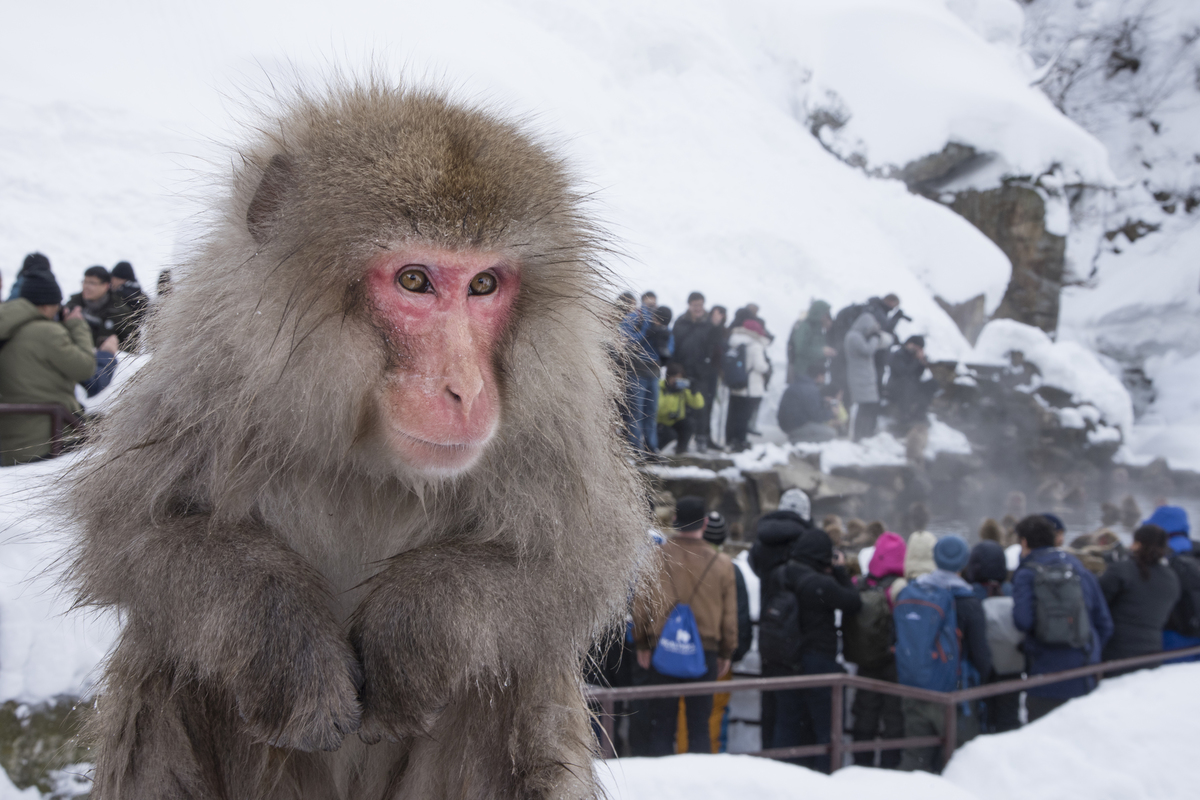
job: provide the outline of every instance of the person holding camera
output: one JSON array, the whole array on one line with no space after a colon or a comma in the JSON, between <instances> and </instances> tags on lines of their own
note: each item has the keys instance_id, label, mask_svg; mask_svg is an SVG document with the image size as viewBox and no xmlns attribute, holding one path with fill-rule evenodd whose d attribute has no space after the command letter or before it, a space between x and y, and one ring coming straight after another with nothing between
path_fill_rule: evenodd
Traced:
<instances>
[{"instance_id":1,"label":"person holding camera","mask_svg":"<svg viewBox=\"0 0 1200 800\"><path fill-rule=\"evenodd\" d=\"M657 437L660 448L664 447L672 441L676 441L676 454L686 453L694 431L693 419L697 416L689 412L702 410L705 405L705 399L702 394L692 389L683 365L677 362L669 362L667 369L666 378L660 381L657 417Z\"/></svg>"}]
</instances>

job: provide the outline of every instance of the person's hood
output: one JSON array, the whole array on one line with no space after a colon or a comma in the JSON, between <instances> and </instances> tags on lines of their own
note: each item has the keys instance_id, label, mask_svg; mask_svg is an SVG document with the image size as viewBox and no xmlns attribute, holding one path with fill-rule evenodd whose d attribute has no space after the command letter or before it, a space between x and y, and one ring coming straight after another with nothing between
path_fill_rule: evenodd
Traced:
<instances>
[{"instance_id":1,"label":"person's hood","mask_svg":"<svg viewBox=\"0 0 1200 800\"><path fill-rule=\"evenodd\" d=\"M24 298L18 298L0 304L0 341L6 340L12 337L20 327L32 321L45 319L36 307L28 300Z\"/></svg>"},{"instance_id":2,"label":"person's hood","mask_svg":"<svg viewBox=\"0 0 1200 800\"><path fill-rule=\"evenodd\" d=\"M821 300L813 300L806 315L806 321L813 323L821 323L826 315L830 313L831 307L828 302Z\"/></svg>"},{"instance_id":3,"label":"person's hood","mask_svg":"<svg viewBox=\"0 0 1200 800\"><path fill-rule=\"evenodd\" d=\"M777 510L764 515L759 518L755 528L757 540L764 545L773 546L792 543L800 538L804 534L808 527L799 515L792 511L782 510Z\"/></svg>"},{"instance_id":4,"label":"person's hood","mask_svg":"<svg viewBox=\"0 0 1200 800\"><path fill-rule=\"evenodd\" d=\"M955 573L940 569L936 569L932 572L919 576L915 582L919 584L932 586L949 590L956 596L964 596L973 595L973 590L962 577Z\"/></svg>"},{"instance_id":5,"label":"person's hood","mask_svg":"<svg viewBox=\"0 0 1200 800\"><path fill-rule=\"evenodd\" d=\"M769 339L765 336L740 326L732 329L729 340L729 344L735 347L742 344L759 343L765 347L769 343Z\"/></svg>"},{"instance_id":6,"label":"person's hood","mask_svg":"<svg viewBox=\"0 0 1200 800\"><path fill-rule=\"evenodd\" d=\"M865 339L880 332L881 328L879 321L871 312L864 311L852 325L851 330L860 333Z\"/></svg>"},{"instance_id":7,"label":"person's hood","mask_svg":"<svg viewBox=\"0 0 1200 800\"><path fill-rule=\"evenodd\" d=\"M972 550L967 565L964 571L964 577L969 581L975 583L982 583L988 581L1004 582L1007 578L1008 569L1004 549L995 541L981 541Z\"/></svg>"},{"instance_id":8,"label":"person's hood","mask_svg":"<svg viewBox=\"0 0 1200 800\"><path fill-rule=\"evenodd\" d=\"M794 559L818 570L822 570L831 566L833 553L832 540L823 530L813 528L807 531L796 542L793 546L790 555Z\"/></svg>"},{"instance_id":9,"label":"person's hood","mask_svg":"<svg viewBox=\"0 0 1200 800\"><path fill-rule=\"evenodd\" d=\"M898 535L892 532L885 532L879 538L874 546L874 551L869 564L869 573L877 578L882 578L890 575L903 576L904 572L906 547L904 540Z\"/></svg>"},{"instance_id":10,"label":"person's hood","mask_svg":"<svg viewBox=\"0 0 1200 800\"><path fill-rule=\"evenodd\" d=\"M1170 535L1181 534L1186 535L1190 533L1189 523L1186 510L1178 506L1164 505L1159 507L1142 523L1148 525L1155 525L1161 528Z\"/></svg>"},{"instance_id":11,"label":"person's hood","mask_svg":"<svg viewBox=\"0 0 1200 800\"><path fill-rule=\"evenodd\" d=\"M937 569L933 553L938 538L933 534L926 531L920 531L911 534L907 542L904 565L904 577L910 580L931 572Z\"/></svg>"}]
</instances>

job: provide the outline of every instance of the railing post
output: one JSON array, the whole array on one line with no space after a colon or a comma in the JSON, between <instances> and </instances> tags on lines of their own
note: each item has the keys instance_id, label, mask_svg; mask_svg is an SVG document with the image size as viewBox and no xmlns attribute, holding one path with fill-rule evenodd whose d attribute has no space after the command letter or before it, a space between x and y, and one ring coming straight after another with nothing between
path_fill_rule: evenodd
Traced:
<instances>
[{"instance_id":1,"label":"railing post","mask_svg":"<svg viewBox=\"0 0 1200 800\"><path fill-rule=\"evenodd\" d=\"M604 733L602 744L602 758L607 759L615 758L615 717L614 712L615 700L605 700L600 703L601 709L601 723Z\"/></svg>"},{"instance_id":2,"label":"railing post","mask_svg":"<svg viewBox=\"0 0 1200 800\"><path fill-rule=\"evenodd\" d=\"M957 702L948 702L945 707L944 728L944 735L942 751L942 769L948 764L956 748L957 732Z\"/></svg>"},{"instance_id":3,"label":"railing post","mask_svg":"<svg viewBox=\"0 0 1200 800\"><path fill-rule=\"evenodd\" d=\"M63 424L63 419L57 407L50 415L51 419L51 451L50 453L51 457L58 457L61 453L62 444L61 440L61 436Z\"/></svg>"},{"instance_id":4,"label":"railing post","mask_svg":"<svg viewBox=\"0 0 1200 800\"><path fill-rule=\"evenodd\" d=\"M842 766L843 754L844 720L843 704L844 700L844 688L840 680L831 687L831 722L830 745L830 773L836 772Z\"/></svg>"}]
</instances>

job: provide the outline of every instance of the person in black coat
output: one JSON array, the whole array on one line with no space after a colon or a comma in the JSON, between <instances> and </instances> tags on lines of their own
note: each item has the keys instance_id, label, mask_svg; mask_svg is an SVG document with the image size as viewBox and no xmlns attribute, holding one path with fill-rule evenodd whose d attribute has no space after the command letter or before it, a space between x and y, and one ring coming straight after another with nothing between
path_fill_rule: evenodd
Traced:
<instances>
[{"instance_id":1,"label":"person in black coat","mask_svg":"<svg viewBox=\"0 0 1200 800\"><path fill-rule=\"evenodd\" d=\"M720 362L718 353L715 360L713 338L716 331L704 309L705 297L699 292L692 292L688 298L688 310L676 320L673 330L676 361L682 364L695 389L705 398L704 408L697 414L695 430L696 434L696 447L702 451L707 448L710 428L709 417L716 392L716 385Z\"/></svg>"},{"instance_id":2,"label":"person in black coat","mask_svg":"<svg viewBox=\"0 0 1200 800\"><path fill-rule=\"evenodd\" d=\"M811 506L807 496L801 489L790 489L781 496L779 508L760 517L755 527L755 540L748 557L750 567L760 579L760 613L769 606L779 585L769 579L776 569L787 563L793 546L805 533L812 529L810 520ZM761 719L762 742L765 749L774 746L775 712L779 697L790 692L766 692L762 694ZM777 677L795 674L795 665L775 663L763 657L761 671L762 677Z\"/></svg>"},{"instance_id":3,"label":"person in black coat","mask_svg":"<svg viewBox=\"0 0 1200 800\"><path fill-rule=\"evenodd\" d=\"M812 528L793 544L788 563L776 569L782 571L781 585L796 596L799 619L799 633L802 642L799 673L806 675L845 672L837 662L838 640L835 612L854 613L862 608L861 597L844 568L844 554L834 553L831 539L823 530ZM776 726L773 747L787 747L810 743L802 740L806 731L811 731L814 743L827 744L831 739L832 690L825 687L780 694L776 709ZM826 754L807 760L810 768L829 773L830 761Z\"/></svg>"},{"instance_id":4,"label":"person in black coat","mask_svg":"<svg viewBox=\"0 0 1200 800\"><path fill-rule=\"evenodd\" d=\"M1131 552L1134 558L1112 564L1098 581L1113 619L1114 631L1103 650L1103 660L1107 661L1161 652L1163 628L1180 596L1181 589L1178 577L1163 561L1168 551L1168 535L1156 525L1143 525L1135 533Z\"/></svg>"},{"instance_id":5,"label":"person in black coat","mask_svg":"<svg viewBox=\"0 0 1200 800\"><path fill-rule=\"evenodd\" d=\"M896 423L898 433L904 433L909 426L925 421L929 405L938 388L934 379L921 380L928 365L924 350L924 337L912 336L905 341L904 346L891 353L888 358L888 376L885 394L888 404L888 414Z\"/></svg>"},{"instance_id":6,"label":"person in black coat","mask_svg":"<svg viewBox=\"0 0 1200 800\"><path fill-rule=\"evenodd\" d=\"M780 401L777 417L780 427L789 437L791 442L822 442L836 438L836 431L827 423L834 415L821 391L825 381L825 366L823 361L808 366L805 374L798 375L786 389Z\"/></svg>"}]
</instances>

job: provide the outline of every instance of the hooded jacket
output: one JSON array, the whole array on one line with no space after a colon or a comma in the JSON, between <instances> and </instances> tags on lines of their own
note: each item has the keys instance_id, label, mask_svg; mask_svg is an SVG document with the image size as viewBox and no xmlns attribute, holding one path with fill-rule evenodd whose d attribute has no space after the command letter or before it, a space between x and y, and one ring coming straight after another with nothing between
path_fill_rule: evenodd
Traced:
<instances>
[{"instance_id":1,"label":"hooded jacket","mask_svg":"<svg viewBox=\"0 0 1200 800\"><path fill-rule=\"evenodd\" d=\"M871 312L863 312L854 323L844 339L844 349L846 360L846 380L851 400L855 403L878 403L880 399L877 372L874 358L876 351L890 347L892 340L892 336L883 332L877 318Z\"/></svg>"},{"instance_id":2,"label":"hooded jacket","mask_svg":"<svg viewBox=\"0 0 1200 800\"><path fill-rule=\"evenodd\" d=\"M760 608L766 608L772 596L769 586L768 578L776 568L786 563L793 546L811 527L806 521L793 511L778 510L761 516L756 524L755 533L756 539L749 553L748 562L752 570L760 579Z\"/></svg>"},{"instance_id":3,"label":"hooded jacket","mask_svg":"<svg viewBox=\"0 0 1200 800\"><path fill-rule=\"evenodd\" d=\"M1178 506L1164 505L1156 508L1152 515L1142 523L1156 525L1164 530L1169 536L1168 544L1175 553L1193 552L1193 544L1190 538L1190 530L1186 510Z\"/></svg>"},{"instance_id":4,"label":"hooded jacket","mask_svg":"<svg viewBox=\"0 0 1200 800\"><path fill-rule=\"evenodd\" d=\"M906 546L904 540L897 534L890 532L885 532L878 539L869 565L867 579L868 583L873 578L877 580L890 576L903 576L906 553Z\"/></svg>"},{"instance_id":5,"label":"hooded jacket","mask_svg":"<svg viewBox=\"0 0 1200 800\"><path fill-rule=\"evenodd\" d=\"M1062 561L1069 562L1081 576L1084 598L1093 635L1089 648L1078 649L1063 645L1047 645L1040 642L1032 635L1026 637L1024 647L1031 675L1061 671L1099 662L1102 650L1113 632L1112 618L1097 580L1075 556L1057 548L1047 547L1034 550L1023 559L1013 578L1014 622L1019 630L1032 634L1036 621L1036 605L1034 593L1034 573L1030 563L1051 564ZM1087 694L1096 685L1094 676L1029 689L1029 694L1041 697L1067 699Z\"/></svg>"},{"instance_id":6,"label":"hooded jacket","mask_svg":"<svg viewBox=\"0 0 1200 800\"><path fill-rule=\"evenodd\" d=\"M827 533L819 529L810 529L793 544L788 563L778 569L783 572L778 579L780 586L796 595L803 652L820 654L834 660L837 656L838 642L834 611L839 610L849 614L859 611L862 605L861 596L842 567L832 565L832 543Z\"/></svg>"},{"instance_id":7,"label":"hooded jacket","mask_svg":"<svg viewBox=\"0 0 1200 800\"><path fill-rule=\"evenodd\" d=\"M813 300L805 318L796 322L789 337L788 348L788 377L790 383L802 375L807 375L810 365L825 361L824 348L826 344L824 328L824 320L831 310L830 304L822 300Z\"/></svg>"},{"instance_id":8,"label":"hooded jacket","mask_svg":"<svg viewBox=\"0 0 1200 800\"><path fill-rule=\"evenodd\" d=\"M0 400L6 403L57 404L76 414L82 409L74 394L75 385L91 377L96 368L91 331L86 321L78 319L59 322L46 319L32 303L22 297L0 305L0 341L7 341L0 351ZM48 455L50 451L51 422L48 415L1 415L0 420L0 444L4 466L24 462Z\"/></svg>"},{"instance_id":9,"label":"hooded jacket","mask_svg":"<svg viewBox=\"0 0 1200 800\"><path fill-rule=\"evenodd\" d=\"M732 329L728 345L732 349L745 344L746 350L745 365L749 380L746 389L731 389L731 395L759 398L765 394L766 384L766 376L772 367L766 355L766 349L770 339L765 335L741 326Z\"/></svg>"}]
</instances>

